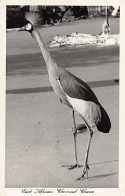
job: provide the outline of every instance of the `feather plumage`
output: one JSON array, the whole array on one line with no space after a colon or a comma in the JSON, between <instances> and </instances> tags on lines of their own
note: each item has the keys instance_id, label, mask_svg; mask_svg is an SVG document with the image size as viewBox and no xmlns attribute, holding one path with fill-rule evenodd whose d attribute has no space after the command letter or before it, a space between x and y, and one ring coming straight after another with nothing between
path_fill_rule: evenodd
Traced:
<instances>
[{"instance_id":1,"label":"feather plumage","mask_svg":"<svg viewBox=\"0 0 125 196\"><path fill-rule=\"evenodd\" d=\"M89 86L81 80L69 72L65 71L67 72L65 72L59 76L59 82L60 86L66 95L69 102L75 110L79 113L81 117L83 116L87 123L91 126L94 124L98 127L97 128L100 132L107 133L108 133L111 127L111 124L110 119L107 113L103 107L101 105L98 100L96 96ZM79 102L81 106L77 107L75 105L76 102ZM82 107L83 107L83 111L82 112ZM80 107L81 109L77 109ZM80 100L82 100L81 101L77 101ZM83 102L80 102L82 101L83 99ZM76 101L73 101L74 100Z\"/></svg>"},{"instance_id":2,"label":"feather plumage","mask_svg":"<svg viewBox=\"0 0 125 196\"><path fill-rule=\"evenodd\" d=\"M98 121L100 122L96 125L98 130L101 132L105 133L109 133L111 126L111 122L109 117L107 113L104 108L100 105L101 115L101 121Z\"/></svg>"},{"instance_id":3,"label":"feather plumage","mask_svg":"<svg viewBox=\"0 0 125 196\"><path fill-rule=\"evenodd\" d=\"M67 95L73 98L81 99L87 101L91 101L97 104L99 104L99 102L96 96L89 86L84 82L80 79L75 76L69 72L65 70L65 72L61 73L59 76L60 83L62 88Z\"/></svg>"},{"instance_id":4,"label":"feather plumage","mask_svg":"<svg viewBox=\"0 0 125 196\"><path fill-rule=\"evenodd\" d=\"M39 28L43 26L44 22L44 15L37 12L29 11L31 12L27 12L25 16L25 19L30 22L33 26L34 27Z\"/></svg>"}]
</instances>

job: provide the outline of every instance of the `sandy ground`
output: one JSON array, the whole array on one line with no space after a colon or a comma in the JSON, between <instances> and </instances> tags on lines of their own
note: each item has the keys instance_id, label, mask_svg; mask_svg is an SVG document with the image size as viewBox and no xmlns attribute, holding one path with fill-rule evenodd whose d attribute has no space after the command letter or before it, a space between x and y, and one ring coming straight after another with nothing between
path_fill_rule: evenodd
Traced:
<instances>
[{"instance_id":1,"label":"sandy ground","mask_svg":"<svg viewBox=\"0 0 125 196\"><path fill-rule=\"evenodd\" d=\"M114 188L118 187L118 157L119 123L118 119L119 101L119 83L116 81L119 77L119 50L118 46L99 48L94 47L72 48L68 48L54 49L50 51L56 62L64 67L82 79L90 85L100 101L107 111L111 119L112 127L109 134L105 134L98 132L94 127L94 134L91 146L89 161L90 168L88 180L76 181L76 178L80 177L82 173L84 159L88 136L87 132L83 134L79 134L77 139L78 151L78 159L81 167L73 170L67 170L68 167L74 163L74 148L72 132L68 130L72 127L72 121L71 114L67 107L61 104L51 88L49 81L45 64L36 41L27 32L15 32L13 33L7 33L7 86L6 109L6 187L60 187L71 188L75 187L106 188ZM83 20L59 26L51 27L43 29L43 38L46 43L52 40L52 36L58 35L65 35L74 32L90 33L99 34L101 31L101 26L104 19L92 19L90 20ZM119 33L119 18L110 19L111 34ZM77 122L83 123L76 114Z\"/></svg>"}]
</instances>

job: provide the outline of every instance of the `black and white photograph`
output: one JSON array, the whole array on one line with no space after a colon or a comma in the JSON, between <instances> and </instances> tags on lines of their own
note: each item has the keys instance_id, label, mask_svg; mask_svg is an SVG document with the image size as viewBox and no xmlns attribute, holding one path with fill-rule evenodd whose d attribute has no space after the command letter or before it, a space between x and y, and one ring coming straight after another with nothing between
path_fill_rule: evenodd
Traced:
<instances>
[{"instance_id":1,"label":"black and white photograph","mask_svg":"<svg viewBox=\"0 0 125 196\"><path fill-rule=\"evenodd\" d=\"M92 188L118 188L118 143L119 133L118 129L119 93L119 32L120 7L106 6L20 6L12 6L7 6L7 67L6 71L7 77L6 89L7 96L6 125L6 187L30 187L34 186L47 187L65 187L69 188L85 186Z\"/></svg>"},{"instance_id":2,"label":"black and white photograph","mask_svg":"<svg viewBox=\"0 0 125 196\"><path fill-rule=\"evenodd\" d=\"M22 194L33 192L32 188L36 188L36 192L41 193L47 192L47 189L56 189L57 193L72 193L65 190L70 189L75 195L75 191L80 194L88 189L93 190L99 188L115 189L119 187L119 171L120 125L119 111L120 105L120 46L122 41L120 34L121 6L112 2L108 5L97 4L89 5L83 1L81 4L44 4L40 3L32 5L30 3L24 6L21 2L17 4L9 4L5 5L6 13L6 27L5 32L6 48L5 57L6 55L5 82L6 80L5 110L5 189L20 189Z\"/></svg>"}]
</instances>

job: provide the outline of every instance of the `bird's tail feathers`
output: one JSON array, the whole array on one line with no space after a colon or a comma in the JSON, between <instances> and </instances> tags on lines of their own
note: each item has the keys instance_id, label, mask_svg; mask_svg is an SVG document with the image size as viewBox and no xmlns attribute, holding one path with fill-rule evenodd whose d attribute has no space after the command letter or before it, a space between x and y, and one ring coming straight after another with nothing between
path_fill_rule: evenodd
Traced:
<instances>
[{"instance_id":1,"label":"bird's tail feathers","mask_svg":"<svg viewBox=\"0 0 125 196\"><path fill-rule=\"evenodd\" d=\"M101 121L97 124L99 125L96 125L98 130L101 132L105 133L109 133L111 126L111 122L109 117L107 113L103 107L101 106L100 105L101 111L101 117L102 115Z\"/></svg>"}]
</instances>

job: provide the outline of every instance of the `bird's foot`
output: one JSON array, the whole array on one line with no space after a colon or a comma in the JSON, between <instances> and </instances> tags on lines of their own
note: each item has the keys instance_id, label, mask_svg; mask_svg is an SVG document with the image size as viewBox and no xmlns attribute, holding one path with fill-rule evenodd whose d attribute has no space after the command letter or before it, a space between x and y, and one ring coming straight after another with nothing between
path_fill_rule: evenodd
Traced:
<instances>
[{"instance_id":1,"label":"bird's foot","mask_svg":"<svg viewBox=\"0 0 125 196\"><path fill-rule=\"evenodd\" d=\"M68 168L68 170L74 169L75 168L79 168L81 166L77 164L74 165Z\"/></svg>"},{"instance_id":2,"label":"bird's foot","mask_svg":"<svg viewBox=\"0 0 125 196\"><path fill-rule=\"evenodd\" d=\"M85 172L82 176L76 179L78 181L83 179L87 179L85 176Z\"/></svg>"},{"instance_id":3,"label":"bird's foot","mask_svg":"<svg viewBox=\"0 0 125 196\"><path fill-rule=\"evenodd\" d=\"M86 167L84 167L82 176L76 179L77 180L88 179L88 170L90 169L88 165L88 164L84 166Z\"/></svg>"}]
</instances>

